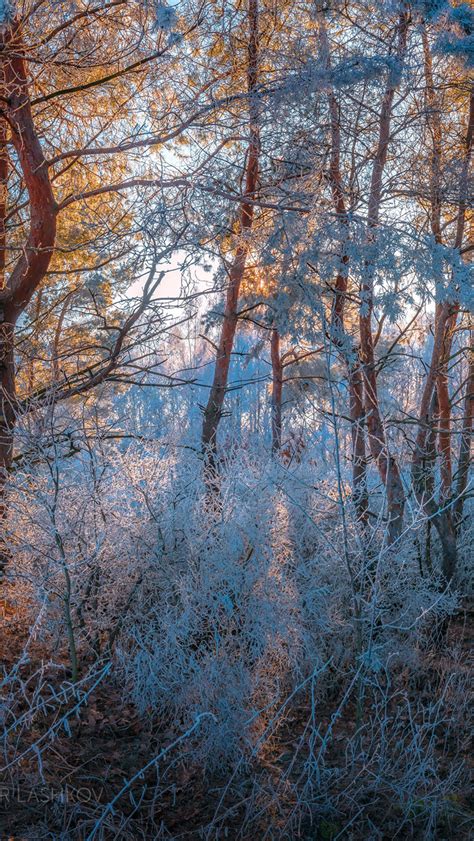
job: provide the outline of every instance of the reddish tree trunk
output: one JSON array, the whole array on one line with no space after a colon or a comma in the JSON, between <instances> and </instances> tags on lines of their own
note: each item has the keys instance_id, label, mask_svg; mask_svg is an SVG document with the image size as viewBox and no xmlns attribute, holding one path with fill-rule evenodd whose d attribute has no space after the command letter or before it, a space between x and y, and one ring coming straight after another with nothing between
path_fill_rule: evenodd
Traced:
<instances>
[{"instance_id":1,"label":"reddish tree trunk","mask_svg":"<svg viewBox=\"0 0 474 841\"><path fill-rule=\"evenodd\" d=\"M439 392L436 385L443 349L443 340L446 333L446 326L452 315L452 305L445 302L436 306L434 340L430 366L422 394L418 429L412 463L412 481L416 498L436 528L442 546L442 569L445 580L449 583L454 573L457 560L456 538L449 510L436 502L434 482L432 478L434 443L432 429L434 419L432 406L436 404L437 414L437 424L441 423L440 414L447 409L439 405Z\"/></svg>"},{"instance_id":2,"label":"reddish tree trunk","mask_svg":"<svg viewBox=\"0 0 474 841\"><path fill-rule=\"evenodd\" d=\"M24 310L47 271L55 241L57 209L50 184L47 165L37 136L32 118L20 26L15 23L3 26L0 36L5 107L2 117L4 140L7 124L11 133L11 139L20 163L24 181L28 192L30 221L28 236L21 253L9 277L0 290L0 500L0 521L5 518L6 506L4 489L8 472L11 466L16 407L14 351L14 330L17 319ZM2 192L3 220L0 224L1 269L4 276L6 243L5 238L5 215L6 189ZM5 184L7 172L3 155L1 179Z\"/></svg>"},{"instance_id":3,"label":"reddish tree trunk","mask_svg":"<svg viewBox=\"0 0 474 841\"><path fill-rule=\"evenodd\" d=\"M329 338L338 349L347 369L350 400L351 433L352 443L352 478L353 498L358 518L363 524L367 524L368 512L367 465L364 424L365 412L363 398L363 383L358 352L346 332L344 321L346 294L348 287L349 265L349 256L347 252L347 243L349 239L349 223L344 195L343 183L340 165L340 120L338 103L333 90L330 86L327 95L330 117L331 141L331 152L329 169L332 197L338 223L342 227L340 265L335 284ZM321 47L326 68L330 71L331 67L329 46L323 13L320 17Z\"/></svg>"},{"instance_id":4,"label":"reddish tree trunk","mask_svg":"<svg viewBox=\"0 0 474 841\"><path fill-rule=\"evenodd\" d=\"M354 504L360 521L365 525L368 520L368 510L369 506L367 482L367 463L364 428L364 420L363 381L360 366L358 361L349 367L350 414L351 420L353 489Z\"/></svg>"},{"instance_id":5,"label":"reddish tree trunk","mask_svg":"<svg viewBox=\"0 0 474 841\"><path fill-rule=\"evenodd\" d=\"M437 377L437 386L440 411L439 426L439 448L441 459L441 503L450 498L452 488L452 465L451 402L449 391L449 375L448 371L453 339L459 311L459 302L452 305L450 314L446 322L443 340L443 353ZM472 150L474 127L474 94L471 93L463 163L460 182L459 202L454 247L460 250L463 242L467 201L469 167Z\"/></svg>"},{"instance_id":6,"label":"reddish tree trunk","mask_svg":"<svg viewBox=\"0 0 474 841\"><path fill-rule=\"evenodd\" d=\"M361 302L359 323L360 331L362 369L364 385L366 419L370 449L386 490L388 516L389 520L388 534L390 543L398 538L402 530L405 499L403 487L397 463L394 457L389 451L379 405L372 327L373 303L373 266L370 260L366 260L361 292ZM378 141L373 163L368 206L367 247L369 248L375 240L375 231L378 225L383 175L387 159L394 94L397 89L406 48L409 16L404 10L400 15L397 35L398 39L396 56L400 66L396 78L391 71L382 102L379 124Z\"/></svg>"},{"instance_id":7,"label":"reddish tree trunk","mask_svg":"<svg viewBox=\"0 0 474 841\"><path fill-rule=\"evenodd\" d=\"M456 531L462 512L463 488L454 507L454 518L447 503L452 493L451 422L451 402L449 392L448 365L459 308L459 301L446 301L436 304L434 340L429 370L422 393L418 429L412 463L412 480L416 497L436 527L442 547L442 567L445 580L449 583L455 571L457 560ZM436 242L442 242L441 227L440 185L439 181L441 150L441 127L434 90L430 51L425 32L423 39L427 99L433 142L431 185L431 226ZM472 150L474 123L474 94L471 92L463 161L459 189L459 198L454 247L461 250L464 235L469 167ZM431 420L429 412L435 389L438 408L439 444L441 459L441 497L438 505L434 498L434 486L427 489L426 472L426 462ZM458 469L458 484L467 481L470 441L469 416L470 406L466 406L467 410L468 428L463 431ZM455 505L460 505L460 515ZM464 451L468 440L468 452ZM469 400L469 385L467 395Z\"/></svg>"},{"instance_id":8,"label":"reddish tree trunk","mask_svg":"<svg viewBox=\"0 0 474 841\"><path fill-rule=\"evenodd\" d=\"M456 325L459 307L454 306L446 322L443 339L443 349L436 381L436 386L438 397L439 413L438 428L438 439L440 459L440 475L441 479L440 490L440 506L450 498L452 487L451 424L451 400L449 390L449 376L448 371L454 330Z\"/></svg>"},{"instance_id":9,"label":"reddish tree trunk","mask_svg":"<svg viewBox=\"0 0 474 841\"><path fill-rule=\"evenodd\" d=\"M421 420L426 416L426 406L429 402L434 384L433 375L436 371L436 384L439 413L438 421L441 482L441 505L450 498L452 487L451 420L451 407L448 370L453 337L459 309L458 302L436 307L436 326L437 330L432 362L429 378L425 387L426 393L422 402ZM432 140L430 186L431 228L436 242L442 244L441 209L441 184L442 128L439 107L434 84L431 51L426 30L423 24L422 35L426 89L427 118ZM463 240L469 160L472 143L473 120L472 97L466 139L466 145L460 182L460 193L454 247L460 248Z\"/></svg>"},{"instance_id":10,"label":"reddish tree trunk","mask_svg":"<svg viewBox=\"0 0 474 841\"><path fill-rule=\"evenodd\" d=\"M206 466L215 472L217 465L217 432L222 413L228 379L228 375L236 328L240 288L245 269L249 246L249 237L253 222L254 210L254 200L258 183L260 140L258 118L258 108L256 90L258 81L259 61L258 0L249 0L249 32L247 82L249 98L250 134L245 175L245 197L241 205L239 219L239 234L240 240L233 263L229 271L229 280L222 326L215 365L213 381L204 414L202 434L202 443Z\"/></svg>"}]
</instances>

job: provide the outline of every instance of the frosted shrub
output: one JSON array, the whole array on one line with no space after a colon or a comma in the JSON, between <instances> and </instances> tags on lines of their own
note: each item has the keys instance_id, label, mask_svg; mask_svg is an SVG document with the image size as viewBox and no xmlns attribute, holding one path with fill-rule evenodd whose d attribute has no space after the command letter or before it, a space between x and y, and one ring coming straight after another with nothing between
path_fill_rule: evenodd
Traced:
<instances>
[{"instance_id":1,"label":"frosted shrub","mask_svg":"<svg viewBox=\"0 0 474 841\"><path fill-rule=\"evenodd\" d=\"M176 496L171 515L174 523L179 522L180 539L175 541L174 558L169 560L168 586L159 593L149 613L132 618L120 638L120 666L134 698L142 710L152 709L186 724L200 712L211 711L215 716L215 731L204 753L214 762L232 754L255 733L255 715L260 707L267 708L277 704L291 672L296 672L303 657L303 629L298 616L299 597L292 582L289 541L275 496L270 467L262 472L241 460L237 469L223 475L221 505L215 510L208 510L212 504L203 488L198 488L191 507L188 495ZM170 533L174 524L165 518L164 531Z\"/></svg>"},{"instance_id":2,"label":"frosted shrub","mask_svg":"<svg viewBox=\"0 0 474 841\"><path fill-rule=\"evenodd\" d=\"M387 547L377 521L371 529L369 550L353 517L350 499L334 493L335 479L327 465L320 477L311 454L290 466L274 461L263 450L252 455L237 449L221 467L219 495L210 492L204 481L199 453L160 444L134 444L123 449L103 443L91 449L86 440L71 459L52 458L41 471L18 471L11 487L10 541L14 552L9 574L34 626L34 640L47 645L68 689L67 698L76 697L71 684L90 686L106 664L104 678L121 691L124 702L132 702L143 722L164 729L190 763L235 781L268 754L293 707L303 703L311 710L292 749L296 777L255 778L243 826L257 836L256 815L272 815L277 799L289 834L337 813L352 814L353 804L377 796L398 803L402 821L414 810L428 828L433 814L459 785L462 764L454 757L445 780L441 771L442 758L434 736L451 719L464 691L448 669L429 677L429 690L436 702L421 696L415 703L412 688L426 683L426 656L438 625L460 605L457 593L443 591L437 578L420 576L416 552L409 536L397 547ZM4 716L15 722L19 683L6 678L9 690ZM208 837L217 837L220 820L218 809ZM16 755L8 736L5 751ZM88 704L87 690L79 704Z\"/></svg>"}]
</instances>

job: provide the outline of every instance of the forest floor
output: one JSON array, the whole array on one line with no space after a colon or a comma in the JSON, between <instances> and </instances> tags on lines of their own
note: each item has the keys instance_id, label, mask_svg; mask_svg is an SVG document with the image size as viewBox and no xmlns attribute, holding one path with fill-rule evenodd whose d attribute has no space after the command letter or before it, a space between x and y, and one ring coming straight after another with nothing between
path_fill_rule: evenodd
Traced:
<instances>
[{"instance_id":1,"label":"forest floor","mask_svg":"<svg viewBox=\"0 0 474 841\"><path fill-rule=\"evenodd\" d=\"M17 726L16 763L0 775L0 841L103 838L138 839L263 839L298 838L319 841L367 838L366 830L359 835L356 820L347 827L345 814L310 819L301 792L308 770L308 759L311 749L311 698L300 693L282 718L281 724L255 760L243 769L204 775L198 764L187 760L185 751L170 755L165 767L151 761L176 739L179 722L173 727L141 718L132 704L124 703L121 689L108 677L88 695L87 701L68 717L66 727L56 725L75 704L70 695L64 705L48 702L48 692L56 698L65 674L50 664L44 641L30 640L28 657L17 667L28 634L7 593L0 604L0 649L5 673L14 670L23 694L15 709L17 719L24 714L24 721ZM468 668L473 641L474 606L470 603L449 623L444 650L426 654L426 692L431 692L429 676L437 671L454 644L462 649L459 668ZM355 707L349 702L338 721L330 721L336 705L330 697L317 705L317 718L322 731L333 728L329 763L343 764L346 745L354 733ZM377 813L384 809L384 833L372 837L386 841L393 838L426 838L416 832L416 819L403 833L398 832L400 804L377 797L371 805L369 786L366 804L357 804L377 823ZM442 841L469 839L469 790L467 780L465 790L456 796L451 819L439 824L437 837ZM148 769L135 780L104 818L106 807L129 780L148 764ZM410 686L409 668L399 674L401 685ZM468 768L473 763L466 743L464 759ZM41 672L43 689L38 696L36 676ZM418 678L412 691L425 691ZM94 829L102 815L102 835ZM314 789L315 781L306 781Z\"/></svg>"}]
</instances>

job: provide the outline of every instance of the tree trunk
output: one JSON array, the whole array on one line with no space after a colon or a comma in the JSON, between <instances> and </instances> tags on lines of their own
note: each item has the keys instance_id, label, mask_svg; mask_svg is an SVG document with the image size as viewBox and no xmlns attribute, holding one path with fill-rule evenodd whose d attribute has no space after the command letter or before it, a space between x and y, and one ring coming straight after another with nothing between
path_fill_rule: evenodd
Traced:
<instances>
[{"instance_id":1,"label":"tree trunk","mask_svg":"<svg viewBox=\"0 0 474 841\"><path fill-rule=\"evenodd\" d=\"M349 272L349 255L347 251L349 236L349 223L344 194L342 175L340 165L340 119L338 103L333 88L329 86L327 96L330 115L331 141L331 152L329 170L333 203L338 223L342 227L340 263L334 289L334 299L332 307L329 339L339 351L347 370L350 400L351 435L352 443L352 481L353 499L358 519L363 525L367 525L368 511L367 465L364 425L365 414L363 398L363 386L358 349L354 346L345 329L344 318ZM331 70L330 52L324 16L321 12L319 29L323 59L327 70Z\"/></svg>"},{"instance_id":2,"label":"tree trunk","mask_svg":"<svg viewBox=\"0 0 474 841\"><path fill-rule=\"evenodd\" d=\"M460 304L456 303L451 305L449 314L445 322L441 358L436 380L439 408L439 425L438 439L440 459L440 474L441 478L440 493L440 505L450 498L452 491L452 443L451 420L451 401L449 389L449 363Z\"/></svg>"},{"instance_id":3,"label":"tree trunk","mask_svg":"<svg viewBox=\"0 0 474 841\"><path fill-rule=\"evenodd\" d=\"M452 310L446 322L443 340L444 345L442 357L437 379L437 387L440 407L439 432L439 447L441 459L441 499L442 503L451 496L452 488L451 405L449 390L449 377L448 372L452 346L459 310L459 301L452 305ZM459 202L456 229L454 241L454 248L461 249L463 242L467 202L469 166L472 150L474 126L474 94L471 94L467 130L466 134L464 155L459 188Z\"/></svg>"},{"instance_id":4,"label":"tree trunk","mask_svg":"<svg viewBox=\"0 0 474 841\"><path fill-rule=\"evenodd\" d=\"M35 129L31 113L23 46L19 23L15 21L11 24L4 24L0 30L0 49L2 57L2 79L6 103L2 118L2 149L5 150L6 126L10 128L12 142L19 161L29 200L29 232L19 257L7 281L5 281L6 249L5 212L7 199L6 188L8 165L4 151L1 157L0 181L2 185L0 233L1 271L2 280L0 288L0 525L5 521L6 513L5 483L11 467L16 410L14 344L15 325L47 271L55 242L57 208L49 180L48 168Z\"/></svg>"},{"instance_id":5,"label":"tree trunk","mask_svg":"<svg viewBox=\"0 0 474 841\"><path fill-rule=\"evenodd\" d=\"M272 401L271 405L272 411L272 450L273 454L277 454L281 450L282 434L282 399L283 369L280 351L280 338L278 328L273 328L271 332L271 352L272 374Z\"/></svg>"},{"instance_id":6,"label":"tree trunk","mask_svg":"<svg viewBox=\"0 0 474 841\"><path fill-rule=\"evenodd\" d=\"M363 381L360 366L358 361L348 366L348 373L350 400L351 434L352 440L352 452L353 500L359 521L365 526L368 521L368 512L369 506L367 480L367 462L364 429L364 422Z\"/></svg>"},{"instance_id":7,"label":"tree trunk","mask_svg":"<svg viewBox=\"0 0 474 841\"><path fill-rule=\"evenodd\" d=\"M434 339L429 371L425 383L421 400L418 429L412 463L412 482L416 497L437 530L442 549L442 569L445 580L449 582L454 575L457 560L456 533L462 518L463 496L467 481L472 421L468 419L471 412L469 378L466 392L465 419L457 475L456 499L452 514L447 502L452 494L451 437L451 403L449 394L448 367L453 335L459 310L459 301L443 301L436 304ZM426 34L423 29L424 63L429 121L432 130L433 144L431 171L431 227L436 242L442 242L441 227L440 172L441 146L442 135L437 102L435 97L430 50ZM468 186L468 178L474 131L474 94L471 92L462 168L459 187L459 200L454 245L455 249L461 249L464 235ZM441 458L441 494L439 506L434 499L434 486L430 494L426 493L426 461L430 430L430 406L435 396L438 404L439 441Z\"/></svg>"},{"instance_id":8,"label":"tree trunk","mask_svg":"<svg viewBox=\"0 0 474 841\"><path fill-rule=\"evenodd\" d=\"M398 466L394 457L389 451L379 405L372 328L372 318L374 301L373 284L373 266L371 260L366 260L361 291L361 301L359 322L360 330L362 370L364 387L366 419L370 449L386 490L388 521L388 542L393 543L400 535L402 529L405 500L405 496ZM399 66L396 70L390 71L382 103L379 124L378 141L373 163L368 208L366 245L369 249L375 240L375 231L378 226L382 187L382 180L388 153L392 112L394 95L399 83L406 47L409 17L404 9L400 14L398 26L396 56Z\"/></svg>"},{"instance_id":9,"label":"tree trunk","mask_svg":"<svg viewBox=\"0 0 474 841\"><path fill-rule=\"evenodd\" d=\"M241 205L239 217L239 236L240 240L233 263L229 271L229 280L222 326L215 365L213 381L204 414L202 433L202 444L206 466L214 474L217 469L217 433L223 407L227 385L229 368L237 323L237 317L240 288L245 269L250 242L249 238L254 216L254 200L258 183L260 142L259 125L259 111L256 90L258 81L259 65L258 0L249 0L249 10L248 14L249 28L247 83L249 98L249 120L250 134L245 175L245 195Z\"/></svg>"},{"instance_id":10,"label":"tree trunk","mask_svg":"<svg viewBox=\"0 0 474 841\"><path fill-rule=\"evenodd\" d=\"M422 394L417 434L412 462L412 483L417 500L436 528L441 543L443 559L443 574L447 582L451 580L456 566L456 539L449 508L436 504L434 480L432 482L434 444L432 428L434 419L433 405L436 405L437 422L440 423L440 414L447 409L439 406L439 392L436 386L443 350L443 341L446 331L446 325L452 314L452 305L445 302L436 306L434 340L430 366Z\"/></svg>"},{"instance_id":11,"label":"tree trunk","mask_svg":"<svg viewBox=\"0 0 474 841\"><path fill-rule=\"evenodd\" d=\"M439 511L435 514L434 512L431 518L437 530L441 545L442 553L442 573L444 581L448 584L450 583L456 570L457 562L457 541L452 519L447 510Z\"/></svg>"},{"instance_id":12,"label":"tree trunk","mask_svg":"<svg viewBox=\"0 0 474 841\"><path fill-rule=\"evenodd\" d=\"M469 470L471 462L471 447L474 418L474 330L471 328L470 335L471 344L470 348L469 368L464 401L463 424L456 475L455 492L455 500L453 508L453 519L455 532L458 532L462 524L465 493L468 482Z\"/></svg>"}]
</instances>

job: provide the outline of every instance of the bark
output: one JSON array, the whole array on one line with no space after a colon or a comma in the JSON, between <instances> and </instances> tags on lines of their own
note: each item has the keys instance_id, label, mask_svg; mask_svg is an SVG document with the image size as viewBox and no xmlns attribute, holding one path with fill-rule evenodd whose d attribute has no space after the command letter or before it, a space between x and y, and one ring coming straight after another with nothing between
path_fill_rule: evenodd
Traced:
<instances>
[{"instance_id":1,"label":"bark","mask_svg":"<svg viewBox=\"0 0 474 841\"><path fill-rule=\"evenodd\" d=\"M459 309L458 305L454 304L446 318L444 312L440 313L443 317L443 349L438 368L436 382L439 406L439 449L441 460L440 468L441 474L441 504L450 498L452 488L451 409L448 369L453 337ZM432 139L430 185L431 229L437 243L442 243L441 216L441 184L442 130L439 107L436 95L432 67L432 59L426 29L423 24L422 31L428 124ZM454 247L460 249L462 245L464 231L469 163L472 145L473 119L472 94L460 186L460 190Z\"/></svg>"},{"instance_id":2,"label":"bark","mask_svg":"<svg viewBox=\"0 0 474 841\"><path fill-rule=\"evenodd\" d=\"M450 583L455 573L457 565L457 544L456 535L451 516L445 516L449 512L441 510L435 504L430 517L436 528L440 540L442 553L442 562L441 566L443 578L447 585ZM430 505L427 510L429 514Z\"/></svg>"},{"instance_id":3,"label":"bark","mask_svg":"<svg viewBox=\"0 0 474 841\"><path fill-rule=\"evenodd\" d=\"M457 318L457 303L445 301L437 304L435 311L435 326L433 347L429 370L422 394L418 429L413 460L416 483L424 480L418 475L426 455L426 448L430 427L429 408L432 402L435 386L437 391L437 405L441 399L442 413L446 412L450 397L446 392L441 371L442 361L447 352L446 339L450 323ZM430 160L430 219L431 229L436 243L442 243L441 218L441 188L440 181L442 146L442 131L439 108L434 85L431 54L426 29L423 24L422 37L426 91L427 121L432 141ZM443 419L439 417L439 423L443 426Z\"/></svg>"},{"instance_id":4,"label":"bark","mask_svg":"<svg viewBox=\"0 0 474 841\"><path fill-rule=\"evenodd\" d=\"M362 524L366 525L368 521L368 513L369 505L367 481L367 461L364 428L364 419L363 380L360 365L358 361L349 366L350 416L351 420L352 454L353 493L354 503L358 517Z\"/></svg>"},{"instance_id":5,"label":"bark","mask_svg":"<svg viewBox=\"0 0 474 841\"><path fill-rule=\"evenodd\" d=\"M400 535L403 524L405 497L399 469L395 458L389 451L379 404L372 326L372 319L374 302L373 283L373 264L367 259L365 266L361 292L361 302L359 323L360 331L362 372L364 384L365 408L369 444L372 456L377 466L386 491L388 516L389 520L388 532L389 542L394 542ZM378 225L382 188L382 179L387 159L389 144L393 101L398 85L406 49L409 18L407 13L404 9L400 15L398 24L396 57L399 65L398 71L391 71L385 90L380 113L378 139L373 164L368 206L367 237L366 243L368 248L374 243L376 229Z\"/></svg>"},{"instance_id":6,"label":"bark","mask_svg":"<svg viewBox=\"0 0 474 841\"><path fill-rule=\"evenodd\" d=\"M436 502L435 495L436 491L435 486L436 434L434 430L435 423L439 422L439 407L437 390L433 388L429 411L424 425L425 435L424 450L419 462L418 468L413 475L413 484L416 496L428 518L428 523L432 522L436 529L441 544L442 558L442 571L445 582L449 583L454 575L457 559L456 535L449 509L441 506Z\"/></svg>"},{"instance_id":7,"label":"bark","mask_svg":"<svg viewBox=\"0 0 474 841\"><path fill-rule=\"evenodd\" d=\"M206 466L214 473L217 468L217 433L222 413L228 379L228 375L238 317L238 305L240 288L244 273L250 244L250 234L253 222L254 212L253 200L257 191L258 181L260 145L258 95L256 91L259 72L259 63L258 0L249 0L249 10L248 15L249 31L247 78L247 88L249 96L249 123L250 133L245 172L245 191L239 214L239 241L234 260L229 271L229 278L221 334L219 340L212 384L207 404L204 411L202 434L202 444Z\"/></svg>"},{"instance_id":8,"label":"bark","mask_svg":"<svg viewBox=\"0 0 474 841\"><path fill-rule=\"evenodd\" d=\"M439 432L439 448L441 460L441 502L450 498L452 490L452 444L451 421L451 403L449 391L449 363L454 335L459 311L459 302L455 302L446 324L443 342L443 352L437 378L437 387L440 407ZM463 242L467 201L469 168L472 151L474 124L474 94L471 93L468 121L459 191L459 200L454 245L455 249L461 249Z\"/></svg>"},{"instance_id":9,"label":"bark","mask_svg":"<svg viewBox=\"0 0 474 841\"><path fill-rule=\"evenodd\" d=\"M454 332L458 315L459 307L454 304L446 321L443 339L443 347L439 369L437 375L436 385L439 406L438 437L440 460L440 504L444 504L449 499L452 489L451 419L451 401L449 389L449 375L448 370Z\"/></svg>"},{"instance_id":10,"label":"bark","mask_svg":"<svg viewBox=\"0 0 474 841\"><path fill-rule=\"evenodd\" d=\"M15 22L10 25L4 25L0 32L0 47L5 103L2 115L3 138L8 125L28 193L30 218L28 235L21 254L9 277L0 290L0 523L6 516L5 483L11 465L16 408L14 351L14 332L17 319L24 310L47 271L55 241L57 210L49 179L47 166L32 118L22 40L19 23ZM4 276L6 248L4 216L0 228L1 269ZM7 199L5 188L2 197L3 210ZM6 182L6 173L4 168L1 176Z\"/></svg>"},{"instance_id":11,"label":"bark","mask_svg":"<svg viewBox=\"0 0 474 841\"><path fill-rule=\"evenodd\" d=\"M271 353L272 375L272 452L275 454L279 452L281 448L282 436L282 396L283 374L283 368L280 350L280 338L278 328L273 328L271 334Z\"/></svg>"},{"instance_id":12,"label":"bark","mask_svg":"<svg viewBox=\"0 0 474 841\"><path fill-rule=\"evenodd\" d=\"M436 386L443 349L443 342L446 332L446 327L452 316L452 305L445 302L437 306L433 349L428 373L422 395L418 430L412 464L412 482L416 498L436 529L440 540L442 552L442 573L447 584L452 578L456 569L457 557L456 536L450 509L442 499L439 505L435 499L434 479L432 479L435 447L432 429L434 419L432 406L436 404L437 414L437 423L441 424L441 413L446 412L446 405L439 400L439 391Z\"/></svg>"},{"instance_id":13,"label":"bark","mask_svg":"<svg viewBox=\"0 0 474 841\"><path fill-rule=\"evenodd\" d=\"M10 127L12 142L19 160L25 184L28 192L30 219L28 236L21 255L14 267L2 296L6 321L13 324L24 310L47 271L51 258L55 240L57 208L50 183L47 164L35 128L31 111L25 63L23 57L24 51L19 24L15 23L5 29L1 34L0 49L4 63L5 85L8 99L5 111L5 117Z\"/></svg>"},{"instance_id":14,"label":"bark","mask_svg":"<svg viewBox=\"0 0 474 841\"><path fill-rule=\"evenodd\" d=\"M354 345L346 331L344 322L346 297L348 288L349 270L349 256L347 252L347 246L349 239L349 222L345 200L340 161L340 120L339 107L333 88L329 87L327 97L330 115L331 147L329 170L332 197L338 223L342 228L340 264L334 287L334 298L332 307L329 339L339 351L346 367L349 387L352 448L352 477L353 499L358 518L365 525L368 519L367 464L364 425L365 413L363 397L363 386L358 349ZM329 45L324 18L324 14L320 14L320 35L323 58L326 68L331 69Z\"/></svg>"},{"instance_id":15,"label":"bark","mask_svg":"<svg viewBox=\"0 0 474 841\"><path fill-rule=\"evenodd\" d=\"M469 378L466 396L465 423L462 436L457 476L456 501L452 511L449 504L453 489L451 446L451 402L449 392L448 368L455 328L459 311L459 301L437 302L435 313L435 324L433 348L428 372L422 394L418 427L412 463L412 484L418 501L435 525L442 547L442 569L445 580L449 582L455 573L457 558L456 535L462 515L463 500L468 471L472 421L468 416L472 410L469 395ZM433 141L431 160L431 228L436 242L442 242L441 225L440 177L442 140L441 125L433 80L430 50L425 30L422 31L429 125ZM471 92L462 168L459 187L459 199L454 242L454 247L460 250L463 242L466 213L469 169L472 150L474 123L474 94ZM434 500L434 487L427 492L426 462L430 441L430 419L429 408L435 396L438 407L439 447L441 459L441 491L439 505Z\"/></svg>"}]
</instances>

